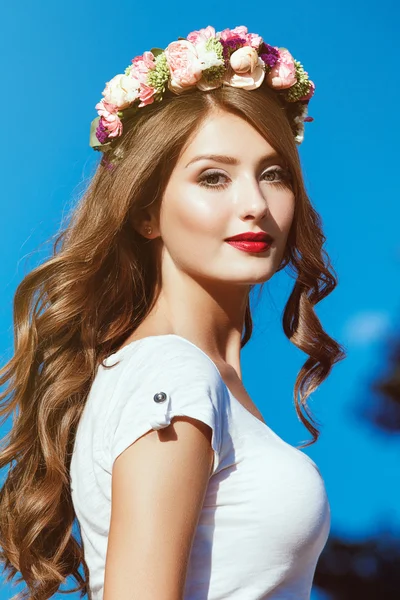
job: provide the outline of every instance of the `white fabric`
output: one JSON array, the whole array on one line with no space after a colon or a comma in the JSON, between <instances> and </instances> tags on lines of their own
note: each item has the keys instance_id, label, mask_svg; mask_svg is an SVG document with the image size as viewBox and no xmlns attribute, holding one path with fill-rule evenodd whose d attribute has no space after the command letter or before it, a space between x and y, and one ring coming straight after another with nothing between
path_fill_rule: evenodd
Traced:
<instances>
[{"instance_id":1,"label":"white fabric","mask_svg":"<svg viewBox=\"0 0 400 600\"><path fill-rule=\"evenodd\" d=\"M287 443L247 410L229 391L213 361L193 343L175 334L168 334L144 338L131 343L104 360L106 366L116 364L111 368L99 366L78 427L71 463L72 498L79 524L90 577L90 600L102 600L104 575L111 506L111 476L113 462L120 453L148 430L167 427L174 415L193 416L211 426L214 463L190 556L184 600L309 600L317 560L327 540L330 527L330 508L323 480L314 462L306 454ZM153 397L163 391L168 398L157 404Z\"/></svg>"}]
</instances>

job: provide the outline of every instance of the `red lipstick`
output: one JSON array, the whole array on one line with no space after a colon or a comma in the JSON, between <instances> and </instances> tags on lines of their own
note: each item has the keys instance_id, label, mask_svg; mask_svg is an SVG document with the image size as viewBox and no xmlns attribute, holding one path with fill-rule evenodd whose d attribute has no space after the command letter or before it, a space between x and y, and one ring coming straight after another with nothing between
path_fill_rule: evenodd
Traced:
<instances>
[{"instance_id":1,"label":"red lipstick","mask_svg":"<svg viewBox=\"0 0 400 600\"><path fill-rule=\"evenodd\" d=\"M226 239L229 244L239 249L247 252L260 253L265 251L269 249L272 244L273 240L272 236L270 234L263 232L244 232L246 233L239 234Z\"/></svg>"}]
</instances>

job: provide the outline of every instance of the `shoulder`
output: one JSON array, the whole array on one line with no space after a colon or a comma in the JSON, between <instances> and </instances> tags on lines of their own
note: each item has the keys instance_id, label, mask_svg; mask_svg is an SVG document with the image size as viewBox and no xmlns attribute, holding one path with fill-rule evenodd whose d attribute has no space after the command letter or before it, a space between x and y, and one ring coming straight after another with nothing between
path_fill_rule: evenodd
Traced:
<instances>
[{"instance_id":1,"label":"shoulder","mask_svg":"<svg viewBox=\"0 0 400 600\"><path fill-rule=\"evenodd\" d=\"M167 427L175 416L186 416L202 421L212 429L212 444L216 457L214 468L218 466L225 410L226 388L217 368L209 357L199 348L183 338L169 335L144 338L131 346L126 345L121 367L122 371L118 392L114 396L109 421L105 424L111 455L111 463L131 443L150 429L161 429Z\"/></svg>"},{"instance_id":2,"label":"shoulder","mask_svg":"<svg viewBox=\"0 0 400 600\"><path fill-rule=\"evenodd\" d=\"M182 337L172 334L153 336L146 337L134 343L131 352L129 346L125 347L128 352L124 358L125 363L122 368L123 376L128 379L135 378L135 373L145 377L153 377L156 373L158 378L165 376L171 382L175 379L182 381L208 381L210 385L219 388L224 388L224 383L216 366L208 355L193 343Z\"/></svg>"}]
</instances>

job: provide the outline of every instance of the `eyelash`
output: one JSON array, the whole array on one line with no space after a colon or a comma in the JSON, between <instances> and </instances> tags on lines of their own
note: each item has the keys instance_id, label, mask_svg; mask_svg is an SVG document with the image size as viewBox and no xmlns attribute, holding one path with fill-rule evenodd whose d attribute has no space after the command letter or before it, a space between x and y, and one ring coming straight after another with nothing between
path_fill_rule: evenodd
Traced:
<instances>
[{"instance_id":1,"label":"eyelash","mask_svg":"<svg viewBox=\"0 0 400 600\"><path fill-rule=\"evenodd\" d=\"M279 168L277 167L264 172L264 174L268 173L277 173L281 174L282 180L280 181L270 181L269 183L278 187L283 187L285 188L290 186L291 176L289 170L281 167ZM215 170L213 171L209 171L201 176L198 180L199 185L210 189L217 190L226 187L227 183L223 184L216 184L212 185L205 183L208 178L217 175L227 177L219 171Z\"/></svg>"}]
</instances>

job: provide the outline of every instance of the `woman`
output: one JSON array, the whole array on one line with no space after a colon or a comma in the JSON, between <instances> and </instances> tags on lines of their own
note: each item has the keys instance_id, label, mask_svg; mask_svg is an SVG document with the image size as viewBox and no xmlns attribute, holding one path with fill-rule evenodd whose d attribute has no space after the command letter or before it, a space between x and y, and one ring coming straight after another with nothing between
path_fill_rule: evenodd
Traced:
<instances>
[{"instance_id":1,"label":"woman","mask_svg":"<svg viewBox=\"0 0 400 600\"><path fill-rule=\"evenodd\" d=\"M107 82L91 132L91 145L104 156L70 223L56 241L53 257L27 275L17 288L15 299L15 355L2 371L1 384L10 381L2 415L20 409L1 455L0 466L11 464L0 499L2 560L12 576L19 570L32 595L39 600L50 598L70 574L91 600L160 599L210 600L309 599L316 563L329 534L330 512L323 480L313 460L278 437L269 427L247 393L241 379L240 350L251 337L250 291L288 265L297 277L283 315L284 333L308 357L296 380L294 395L297 414L316 441L319 434L305 401L344 355L341 346L325 333L313 309L338 284L326 254L320 220L306 195L296 145L302 142L308 103L316 88L301 65L286 49L273 47L243 26L218 32L210 26L134 59L126 71ZM83 543L71 532L76 516Z\"/></svg>"}]
</instances>

